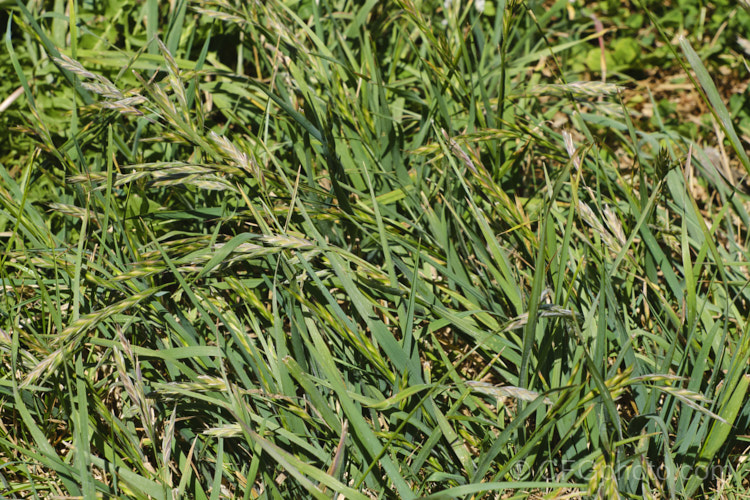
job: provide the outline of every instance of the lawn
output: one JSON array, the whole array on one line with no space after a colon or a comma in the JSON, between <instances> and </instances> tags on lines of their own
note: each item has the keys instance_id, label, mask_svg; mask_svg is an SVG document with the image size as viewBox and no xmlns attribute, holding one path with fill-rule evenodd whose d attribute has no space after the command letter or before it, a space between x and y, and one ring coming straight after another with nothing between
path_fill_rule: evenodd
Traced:
<instances>
[{"instance_id":1,"label":"lawn","mask_svg":"<svg viewBox=\"0 0 750 500\"><path fill-rule=\"evenodd\" d=\"M391 0L0 1L4 48L0 57L0 499L23 498L269 498L742 498L750 485L750 372L750 182L749 5L747 1Z\"/></svg>"}]
</instances>

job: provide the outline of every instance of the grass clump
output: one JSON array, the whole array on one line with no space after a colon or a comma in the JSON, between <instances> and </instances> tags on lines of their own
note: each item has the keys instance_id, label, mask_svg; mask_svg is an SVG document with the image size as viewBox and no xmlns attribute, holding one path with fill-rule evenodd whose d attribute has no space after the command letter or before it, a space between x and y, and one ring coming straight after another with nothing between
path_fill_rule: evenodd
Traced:
<instances>
[{"instance_id":1,"label":"grass clump","mask_svg":"<svg viewBox=\"0 0 750 500\"><path fill-rule=\"evenodd\" d=\"M0 167L0 230L2 234L0 333L0 478L6 498L67 496L127 498L431 497L596 495L605 497L720 496L747 486L742 430L748 419L747 197L733 180L750 170L736 113L725 102L689 35L672 45L670 24L637 8L664 59L690 83L691 96L709 111L689 134L628 94L637 86L628 66L590 65L590 47L627 51L631 43L614 42L579 5L560 2L303 2L147 2L15 4L6 11L6 96L18 89L16 101L0 117L12 129Z\"/></svg>"}]
</instances>

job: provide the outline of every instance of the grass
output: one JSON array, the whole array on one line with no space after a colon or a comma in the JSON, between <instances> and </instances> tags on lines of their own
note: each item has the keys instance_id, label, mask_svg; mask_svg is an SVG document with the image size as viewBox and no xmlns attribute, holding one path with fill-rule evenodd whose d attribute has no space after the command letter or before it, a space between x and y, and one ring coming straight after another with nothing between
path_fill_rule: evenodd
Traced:
<instances>
[{"instance_id":1,"label":"grass","mask_svg":"<svg viewBox=\"0 0 750 500\"><path fill-rule=\"evenodd\" d=\"M399 1L140 2L3 2L4 54L0 134L0 280L0 498L406 498L543 497L735 498L746 492L750 324L747 171L747 91L727 96L726 87L748 81L746 60L734 45L749 12L728 3L675 2L695 14L683 18L640 2Z\"/></svg>"}]
</instances>

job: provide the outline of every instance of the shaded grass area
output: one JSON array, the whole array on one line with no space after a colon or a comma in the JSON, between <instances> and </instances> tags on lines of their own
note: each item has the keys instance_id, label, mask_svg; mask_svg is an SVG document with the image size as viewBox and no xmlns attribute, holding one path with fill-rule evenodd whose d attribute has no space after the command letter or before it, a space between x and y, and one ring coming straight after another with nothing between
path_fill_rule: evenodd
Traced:
<instances>
[{"instance_id":1,"label":"shaded grass area","mask_svg":"<svg viewBox=\"0 0 750 500\"><path fill-rule=\"evenodd\" d=\"M0 118L12 131L2 149L0 205L2 303L0 313L0 481L7 498L69 496L118 498L465 497L476 495L721 496L746 489L748 302L747 198L733 176L750 170L744 133L704 65L698 37L673 40L668 21L638 9L666 68L685 71L690 90L707 114L687 131L660 116L656 101L649 117L623 100L630 70L612 58L607 78L591 66L589 52L614 47L580 5L561 2L459 2L281 2L147 2L12 4L5 19L4 90L23 92Z\"/></svg>"}]
</instances>

